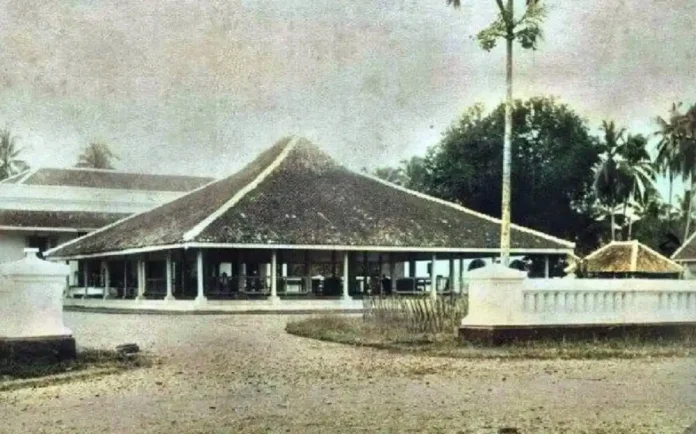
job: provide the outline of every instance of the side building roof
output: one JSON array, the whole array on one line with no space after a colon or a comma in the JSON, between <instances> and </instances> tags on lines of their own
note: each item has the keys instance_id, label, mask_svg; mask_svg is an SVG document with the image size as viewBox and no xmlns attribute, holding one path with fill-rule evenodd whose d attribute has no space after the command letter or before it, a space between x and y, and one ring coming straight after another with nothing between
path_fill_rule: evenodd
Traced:
<instances>
[{"instance_id":1,"label":"side building roof","mask_svg":"<svg viewBox=\"0 0 696 434\"><path fill-rule=\"evenodd\" d=\"M81 168L39 168L19 174L0 182L0 184L15 184L97 188L110 189L156 191L187 192L213 181L214 178L190 176L132 173L112 170Z\"/></svg>"},{"instance_id":2,"label":"side building roof","mask_svg":"<svg viewBox=\"0 0 696 434\"><path fill-rule=\"evenodd\" d=\"M500 220L452 203L409 190L370 176L350 171L339 164L313 144L303 138L285 138L264 152L239 172L193 191L173 201L146 212L132 216L49 251L50 256L63 258L114 254L188 246L269 248L302 247L308 248L375 249L413 251L424 249L462 251L498 251L500 236ZM511 247L513 252L572 252L574 244L528 228L511 225Z\"/></svg>"}]
</instances>

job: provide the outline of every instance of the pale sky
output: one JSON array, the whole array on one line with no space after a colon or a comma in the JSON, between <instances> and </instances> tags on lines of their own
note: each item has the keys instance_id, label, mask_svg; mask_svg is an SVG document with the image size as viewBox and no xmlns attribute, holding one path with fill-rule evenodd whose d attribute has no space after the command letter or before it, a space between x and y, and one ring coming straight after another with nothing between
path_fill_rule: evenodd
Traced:
<instances>
[{"instance_id":1,"label":"pale sky","mask_svg":"<svg viewBox=\"0 0 696 434\"><path fill-rule=\"evenodd\" d=\"M0 5L0 126L9 126L26 149L25 156L33 166L70 167L89 140L105 140L121 158L116 167L130 171L222 176L232 173L281 137L292 133L308 137L351 168L383 166L426 151L465 108L480 100L491 107L504 98L504 48L485 54L471 38L494 17L494 1L465 0L460 11L445 7L445 0L353 0L346 2L319 0L190 0L186 1L144 0L5 0ZM692 43L696 27L696 2L687 0L624 1L620 0L549 1L549 17L544 27L546 36L537 52L515 51L515 97L555 96L572 106L596 128L603 119L613 119L636 134L654 131L653 117L665 114L673 101L696 102L696 44Z\"/></svg>"}]
</instances>

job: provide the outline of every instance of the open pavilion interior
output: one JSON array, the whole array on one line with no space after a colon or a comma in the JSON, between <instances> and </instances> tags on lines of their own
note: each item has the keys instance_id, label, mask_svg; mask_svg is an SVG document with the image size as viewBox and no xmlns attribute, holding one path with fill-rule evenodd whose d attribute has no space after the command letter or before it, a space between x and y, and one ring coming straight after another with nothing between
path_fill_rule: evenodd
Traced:
<instances>
[{"instance_id":1,"label":"open pavilion interior","mask_svg":"<svg viewBox=\"0 0 696 434\"><path fill-rule=\"evenodd\" d=\"M455 204L395 185L369 175L348 170L307 140L299 137L288 137L278 142L237 173L205 185L154 209L133 215L48 251L49 260L79 260L80 287L74 295L111 298L160 299L193 299L201 303L211 299L233 299L330 298L349 299L366 294L442 294L466 291L465 260L499 257L500 220ZM546 257L545 276L549 277L549 260L572 255L574 244L534 230L512 224L511 230L511 255ZM416 275L416 262L430 261L426 275ZM434 265L443 260L448 262L447 272L439 276Z\"/></svg>"}]
</instances>

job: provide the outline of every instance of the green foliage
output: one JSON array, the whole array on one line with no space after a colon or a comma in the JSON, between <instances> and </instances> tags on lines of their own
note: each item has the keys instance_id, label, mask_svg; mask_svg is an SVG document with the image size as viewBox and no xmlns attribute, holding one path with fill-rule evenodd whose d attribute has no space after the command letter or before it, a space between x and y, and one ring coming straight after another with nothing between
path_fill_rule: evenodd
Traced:
<instances>
[{"instance_id":1,"label":"green foliage","mask_svg":"<svg viewBox=\"0 0 696 434\"><path fill-rule=\"evenodd\" d=\"M520 45L525 49L529 49L536 50L538 43L543 37L541 25L546 17L546 8L538 2L529 2L521 19L517 20L499 3L499 12L495 20L489 25L478 33L476 38L481 48L487 51L491 51L496 46L499 39L512 40L517 40Z\"/></svg>"},{"instance_id":2,"label":"green foliage","mask_svg":"<svg viewBox=\"0 0 696 434\"><path fill-rule=\"evenodd\" d=\"M598 141L590 135L586 122L567 106L549 98L533 98L526 101L516 101L513 108L512 167L512 222L572 240L578 237L578 242L594 246L597 241L597 229L588 211L592 200L593 167L599 162L600 147ZM500 105L490 113L485 114L480 104L467 110L456 125L447 131L441 142L430 150L426 158L427 180L424 191L455 202L489 215L500 216L500 201L491 199L501 197L502 151L501 143L504 131L504 106Z\"/></svg>"},{"instance_id":3,"label":"green foliage","mask_svg":"<svg viewBox=\"0 0 696 434\"><path fill-rule=\"evenodd\" d=\"M22 150L16 146L16 137L11 134L10 130L6 128L7 129L0 130L0 180L7 178L29 169L29 165L23 160L19 159L19 156Z\"/></svg>"},{"instance_id":4,"label":"green foliage","mask_svg":"<svg viewBox=\"0 0 696 434\"><path fill-rule=\"evenodd\" d=\"M93 142L88 145L79 157L76 167L83 168L108 169L114 169L112 162L112 160L119 158L110 149L106 144L98 142Z\"/></svg>"}]
</instances>

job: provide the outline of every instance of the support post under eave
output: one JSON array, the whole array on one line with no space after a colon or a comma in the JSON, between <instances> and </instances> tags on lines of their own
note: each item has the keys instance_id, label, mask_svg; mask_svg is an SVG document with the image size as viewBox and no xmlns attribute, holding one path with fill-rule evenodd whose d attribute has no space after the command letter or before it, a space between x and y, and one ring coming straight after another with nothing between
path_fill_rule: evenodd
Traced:
<instances>
[{"instance_id":1,"label":"support post under eave","mask_svg":"<svg viewBox=\"0 0 696 434\"><path fill-rule=\"evenodd\" d=\"M454 257L451 256L449 259L449 275L448 288L449 292L453 294L454 293L455 283L455 262Z\"/></svg>"},{"instance_id":2,"label":"support post under eave","mask_svg":"<svg viewBox=\"0 0 696 434\"><path fill-rule=\"evenodd\" d=\"M545 277L547 280L550 276L549 256L547 254L545 257Z\"/></svg>"},{"instance_id":3,"label":"support post under eave","mask_svg":"<svg viewBox=\"0 0 696 434\"><path fill-rule=\"evenodd\" d=\"M172 289L172 254L169 250L166 257L166 271L165 275L166 281L166 293L165 300L170 301L175 300Z\"/></svg>"},{"instance_id":4,"label":"support post under eave","mask_svg":"<svg viewBox=\"0 0 696 434\"><path fill-rule=\"evenodd\" d=\"M437 259L436 254L433 253L432 257L430 279L431 280L430 295L431 298L434 299L437 297L437 290L436 273L435 269L436 267L436 263Z\"/></svg>"},{"instance_id":5,"label":"support post under eave","mask_svg":"<svg viewBox=\"0 0 696 434\"><path fill-rule=\"evenodd\" d=\"M342 294L342 301L349 301L353 299L349 295L349 252L343 252L343 271Z\"/></svg>"},{"instance_id":6,"label":"support post under eave","mask_svg":"<svg viewBox=\"0 0 696 434\"><path fill-rule=\"evenodd\" d=\"M84 263L83 271L83 275L84 291L83 299L87 299L88 297L88 292L89 282L88 284L89 278L89 264L86 260Z\"/></svg>"},{"instance_id":7,"label":"support post under eave","mask_svg":"<svg viewBox=\"0 0 696 434\"><path fill-rule=\"evenodd\" d=\"M199 249L197 252L197 296L195 300L196 303L206 303L207 299L204 294L204 281L203 253L203 249Z\"/></svg>"},{"instance_id":8,"label":"support post under eave","mask_svg":"<svg viewBox=\"0 0 696 434\"><path fill-rule=\"evenodd\" d=\"M110 296L110 277L109 262L107 261L103 261L102 264L102 269L104 284L104 288L103 299L108 299Z\"/></svg>"},{"instance_id":9,"label":"support post under eave","mask_svg":"<svg viewBox=\"0 0 696 434\"><path fill-rule=\"evenodd\" d=\"M396 265L394 255L395 254L391 253L389 255L389 273L390 289L389 293L392 295L396 295L396 275L395 271Z\"/></svg>"},{"instance_id":10,"label":"support post under eave","mask_svg":"<svg viewBox=\"0 0 696 434\"><path fill-rule=\"evenodd\" d=\"M145 300L146 280L146 273L145 260L139 259L137 263L137 270L138 276L136 301Z\"/></svg>"},{"instance_id":11,"label":"support post under eave","mask_svg":"<svg viewBox=\"0 0 696 434\"><path fill-rule=\"evenodd\" d=\"M272 250L271 257L271 270L270 274L271 282L270 281L271 293L269 300L273 303L279 303L280 299L277 294L278 271L277 256L277 250Z\"/></svg>"}]
</instances>

